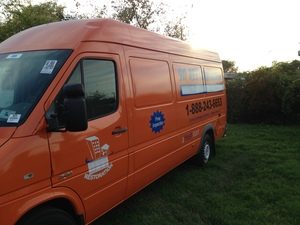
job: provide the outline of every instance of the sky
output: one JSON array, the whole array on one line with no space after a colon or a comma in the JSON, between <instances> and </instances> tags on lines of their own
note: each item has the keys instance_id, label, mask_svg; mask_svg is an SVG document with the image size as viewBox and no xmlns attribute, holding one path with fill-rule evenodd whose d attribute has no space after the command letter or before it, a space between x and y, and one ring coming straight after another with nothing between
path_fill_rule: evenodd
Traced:
<instances>
[{"instance_id":1,"label":"sky","mask_svg":"<svg viewBox=\"0 0 300 225\"><path fill-rule=\"evenodd\" d=\"M300 0L163 0L152 0L157 3L162 2L168 5L167 10L168 19L172 19L178 16L186 16L185 22L188 28L188 41L196 48L201 48L213 51L218 52L222 60L226 60L235 61L240 71L248 71L256 69L262 66L271 66L273 61L289 61L297 59L300 60L298 53L300 49L300 31L299 27L300 17ZM112 1L104 0L77 0L80 4L78 8L81 12L89 14L93 9L90 3L102 5L103 3L108 4ZM58 4L64 5L66 12L73 13L76 9L74 0L56 0ZM46 0L32 0L33 3L38 2L43 2Z\"/></svg>"}]
</instances>

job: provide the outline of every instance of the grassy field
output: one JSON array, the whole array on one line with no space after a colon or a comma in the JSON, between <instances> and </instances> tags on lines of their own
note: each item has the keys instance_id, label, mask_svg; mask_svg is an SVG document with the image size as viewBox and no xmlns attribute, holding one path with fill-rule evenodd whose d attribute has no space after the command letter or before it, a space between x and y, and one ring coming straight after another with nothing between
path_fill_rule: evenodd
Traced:
<instances>
[{"instance_id":1,"label":"grassy field","mask_svg":"<svg viewBox=\"0 0 300 225\"><path fill-rule=\"evenodd\" d=\"M230 125L227 137L217 142L217 155L206 168L200 168L189 161L183 164L96 221L93 225L218 225L296 225L300 225L300 126L294 126L287 127L281 126L251 125Z\"/></svg>"}]
</instances>

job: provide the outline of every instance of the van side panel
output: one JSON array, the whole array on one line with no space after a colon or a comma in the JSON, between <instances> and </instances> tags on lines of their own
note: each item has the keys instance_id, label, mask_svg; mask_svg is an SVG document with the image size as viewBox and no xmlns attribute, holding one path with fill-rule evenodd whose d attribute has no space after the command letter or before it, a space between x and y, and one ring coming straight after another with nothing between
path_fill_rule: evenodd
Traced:
<instances>
[{"instance_id":1,"label":"van side panel","mask_svg":"<svg viewBox=\"0 0 300 225\"><path fill-rule=\"evenodd\" d=\"M179 128L187 128L193 126L197 126L201 134L204 126L208 124L212 124L215 132L215 137L220 138L224 132L226 124L226 100L225 87L223 75L222 66L220 62L209 61L185 57L176 56L172 55L172 64L176 85L176 113L179 123ZM216 81L211 78L210 85L217 83L222 90L208 92L208 82L206 78L209 75L205 73L205 68L213 68L220 71L221 79Z\"/></svg>"},{"instance_id":2,"label":"van side panel","mask_svg":"<svg viewBox=\"0 0 300 225\"><path fill-rule=\"evenodd\" d=\"M26 194L23 189L33 184L41 182L45 185L45 181L50 185L51 167L49 154L49 150L46 132L44 131L36 135L28 137L18 138L12 138L1 147L0 156L0 178L1 182L0 191L0 205L6 201L10 201ZM37 191L40 189L31 189L31 191ZM38 186L43 189L44 187ZM15 193L12 195L9 193ZM39 187L37 186L31 186L34 187Z\"/></svg>"},{"instance_id":3,"label":"van side panel","mask_svg":"<svg viewBox=\"0 0 300 225\"><path fill-rule=\"evenodd\" d=\"M176 141L169 134L176 131L177 127L176 122L176 118L173 114L175 110L174 93L174 83L169 64L169 59L168 54L145 50L143 49L128 47L124 47L125 56L127 65L127 72L130 83L131 89L129 94L132 98L127 99L128 120L130 125L129 140L130 147L129 150L129 171L128 194L130 195L135 192L150 181L154 177L161 175L162 171L166 170L166 166L162 169L158 167L151 171L152 176L145 176L148 171L144 170L147 166L171 153L176 147Z\"/></svg>"},{"instance_id":4,"label":"van side panel","mask_svg":"<svg viewBox=\"0 0 300 225\"><path fill-rule=\"evenodd\" d=\"M176 121L172 114L175 109L173 92L174 86L168 61L168 55L163 53L154 52L136 48L124 47L128 77L131 89L128 95L132 96L126 100L128 114L131 127L129 141L130 146L134 146L154 139L155 138L176 130ZM151 117L156 111L161 118L160 124L158 123L151 127Z\"/></svg>"},{"instance_id":5,"label":"van side panel","mask_svg":"<svg viewBox=\"0 0 300 225\"><path fill-rule=\"evenodd\" d=\"M205 75L203 68L205 66L210 66L221 70L221 64L216 62L172 55L168 55L169 59L162 53L148 51L140 49L129 48L125 47L125 51L132 90L132 98L127 103L127 110L132 112L128 120L133 124L130 136L128 189L129 196L192 156L198 152L203 134L204 127L210 124L213 128L215 132L215 137L220 137L225 127L225 107L226 103L224 90L216 92L207 93L207 89ZM170 84L167 85L163 77L170 76ZM150 78L161 81L157 86ZM138 90L139 82L146 86ZM165 68L168 64L169 72L167 75ZM159 93L163 94L164 98L160 97ZM172 100L168 97L172 95Z\"/></svg>"}]
</instances>

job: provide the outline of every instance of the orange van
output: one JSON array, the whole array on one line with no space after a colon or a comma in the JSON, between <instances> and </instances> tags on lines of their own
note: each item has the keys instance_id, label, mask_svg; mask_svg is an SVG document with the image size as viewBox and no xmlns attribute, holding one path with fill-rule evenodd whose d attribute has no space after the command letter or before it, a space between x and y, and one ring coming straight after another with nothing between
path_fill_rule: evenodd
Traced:
<instances>
[{"instance_id":1,"label":"orange van","mask_svg":"<svg viewBox=\"0 0 300 225\"><path fill-rule=\"evenodd\" d=\"M226 125L226 98L223 71L218 54L202 50L193 50L188 44L112 20L101 19L52 23L35 27L19 33L0 44L0 225L71 225L88 224L147 185L191 157L195 156L200 165L206 165L215 151L215 140L223 136Z\"/></svg>"}]
</instances>

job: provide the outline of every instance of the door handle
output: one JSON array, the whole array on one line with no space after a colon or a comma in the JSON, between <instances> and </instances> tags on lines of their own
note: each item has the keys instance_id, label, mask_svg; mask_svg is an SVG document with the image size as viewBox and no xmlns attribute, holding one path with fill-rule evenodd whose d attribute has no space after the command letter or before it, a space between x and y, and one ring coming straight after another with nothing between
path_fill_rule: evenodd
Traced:
<instances>
[{"instance_id":1,"label":"door handle","mask_svg":"<svg viewBox=\"0 0 300 225\"><path fill-rule=\"evenodd\" d=\"M120 127L116 128L116 129L112 131L112 135L118 135L126 132L129 130L126 128L121 128Z\"/></svg>"}]
</instances>

